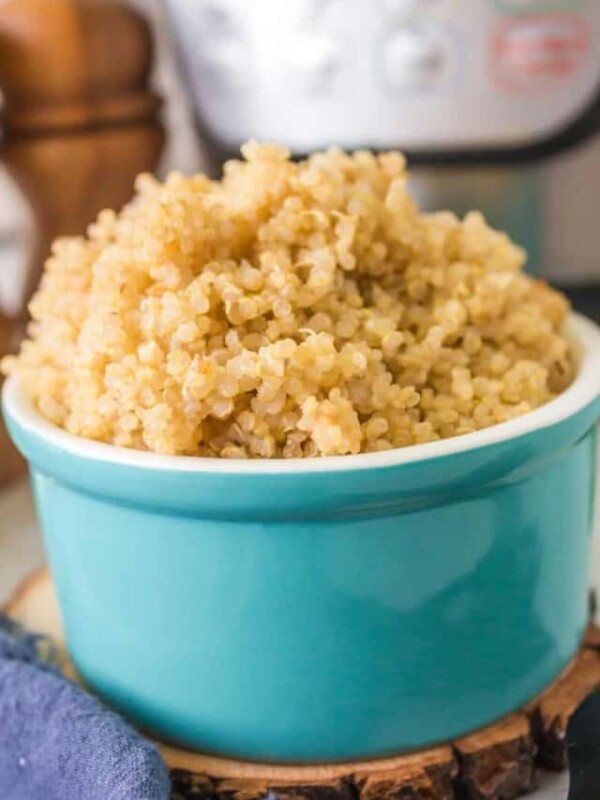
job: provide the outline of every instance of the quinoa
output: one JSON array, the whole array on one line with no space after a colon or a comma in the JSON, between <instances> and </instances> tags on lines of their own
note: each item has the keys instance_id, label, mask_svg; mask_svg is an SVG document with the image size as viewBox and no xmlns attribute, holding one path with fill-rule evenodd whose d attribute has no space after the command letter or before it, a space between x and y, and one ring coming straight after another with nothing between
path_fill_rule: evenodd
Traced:
<instances>
[{"instance_id":1,"label":"quinoa","mask_svg":"<svg viewBox=\"0 0 600 800\"><path fill-rule=\"evenodd\" d=\"M283 147L250 143L241 148L244 160L227 162L222 181L173 173L162 183L147 174L137 178L135 198L118 214L103 210L85 237L59 239L54 245L38 291L30 305L32 320L19 354L3 360L4 373L16 373L43 416L79 436L127 447L172 454L243 458L306 457L379 451L465 434L517 417L551 400L568 385L574 373L568 345L560 331L569 307L564 296L522 271L526 253L475 211L460 219L451 212L421 213L407 190L406 164L401 153L344 152L333 149L294 164Z\"/></svg>"}]
</instances>

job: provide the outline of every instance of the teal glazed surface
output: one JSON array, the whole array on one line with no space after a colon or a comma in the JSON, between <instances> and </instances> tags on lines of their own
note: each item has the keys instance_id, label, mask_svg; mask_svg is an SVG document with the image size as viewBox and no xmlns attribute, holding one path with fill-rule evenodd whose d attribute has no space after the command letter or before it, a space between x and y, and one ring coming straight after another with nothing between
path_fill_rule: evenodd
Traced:
<instances>
[{"instance_id":1,"label":"teal glazed surface","mask_svg":"<svg viewBox=\"0 0 600 800\"><path fill-rule=\"evenodd\" d=\"M252 759L290 762L343 760L384 755L439 742L489 723L531 699L563 669L578 647L587 618L587 567L594 493L595 429L600 403L597 398L558 423L504 441L418 461L378 467L270 473L192 471L142 467L83 456L60 447L22 420L9 401L4 406L12 437L30 462L35 496L74 662L86 681L112 705L160 737L205 751Z\"/></svg>"}]
</instances>

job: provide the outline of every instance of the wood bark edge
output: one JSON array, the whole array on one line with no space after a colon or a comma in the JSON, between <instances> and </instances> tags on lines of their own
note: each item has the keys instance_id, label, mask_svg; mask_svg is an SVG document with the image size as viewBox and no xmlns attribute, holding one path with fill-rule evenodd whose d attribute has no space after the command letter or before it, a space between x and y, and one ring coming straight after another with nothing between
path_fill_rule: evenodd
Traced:
<instances>
[{"instance_id":1,"label":"wood bark edge","mask_svg":"<svg viewBox=\"0 0 600 800\"><path fill-rule=\"evenodd\" d=\"M289 767L257 765L189 753L167 746L160 747L171 769L173 788L172 800L331 800L512 800L537 788L540 769L562 770L567 766L565 737L568 720L586 696L600 686L600 629L590 626L579 653L559 678L532 703L496 723L447 745L408 755L354 764Z\"/></svg>"}]
</instances>

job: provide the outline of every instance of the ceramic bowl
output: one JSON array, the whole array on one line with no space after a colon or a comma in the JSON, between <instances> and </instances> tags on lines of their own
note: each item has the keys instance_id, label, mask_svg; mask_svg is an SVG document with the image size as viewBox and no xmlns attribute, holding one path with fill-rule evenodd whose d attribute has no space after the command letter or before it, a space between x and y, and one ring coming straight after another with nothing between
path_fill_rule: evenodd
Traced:
<instances>
[{"instance_id":1,"label":"ceramic bowl","mask_svg":"<svg viewBox=\"0 0 600 800\"><path fill-rule=\"evenodd\" d=\"M485 725L527 702L562 671L578 648L587 619L587 575L595 476L595 427L600 414L600 331L593 323L573 314L567 326L579 359L577 379L558 399L518 419L458 438L380 453L317 459L236 461L157 455L80 439L48 423L29 403L15 378L6 381L3 406L11 436L29 461L38 512L57 588L72 657L83 679L109 703L159 737L205 751L243 758L286 762L331 761L380 756L437 743Z\"/></svg>"}]
</instances>

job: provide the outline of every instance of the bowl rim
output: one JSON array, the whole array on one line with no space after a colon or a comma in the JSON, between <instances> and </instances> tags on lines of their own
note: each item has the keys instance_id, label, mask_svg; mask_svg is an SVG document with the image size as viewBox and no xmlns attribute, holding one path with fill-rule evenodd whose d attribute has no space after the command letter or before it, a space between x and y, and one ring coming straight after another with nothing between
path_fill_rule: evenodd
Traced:
<instances>
[{"instance_id":1,"label":"bowl rim","mask_svg":"<svg viewBox=\"0 0 600 800\"><path fill-rule=\"evenodd\" d=\"M10 376L5 382L2 393L3 408L9 419L28 433L76 457L123 466L162 471L194 473L267 474L291 474L345 471L351 469L367 469L399 466L461 453L504 442L554 425L570 417L600 397L600 327L582 315L571 311L564 327L565 334L571 343L578 366L577 376L565 391L544 405L519 417L481 430L442 440L379 452L314 458L268 459L226 459L215 457L168 455L122 447L81 437L66 431L43 417L26 395L16 375Z\"/></svg>"}]
</instances>

